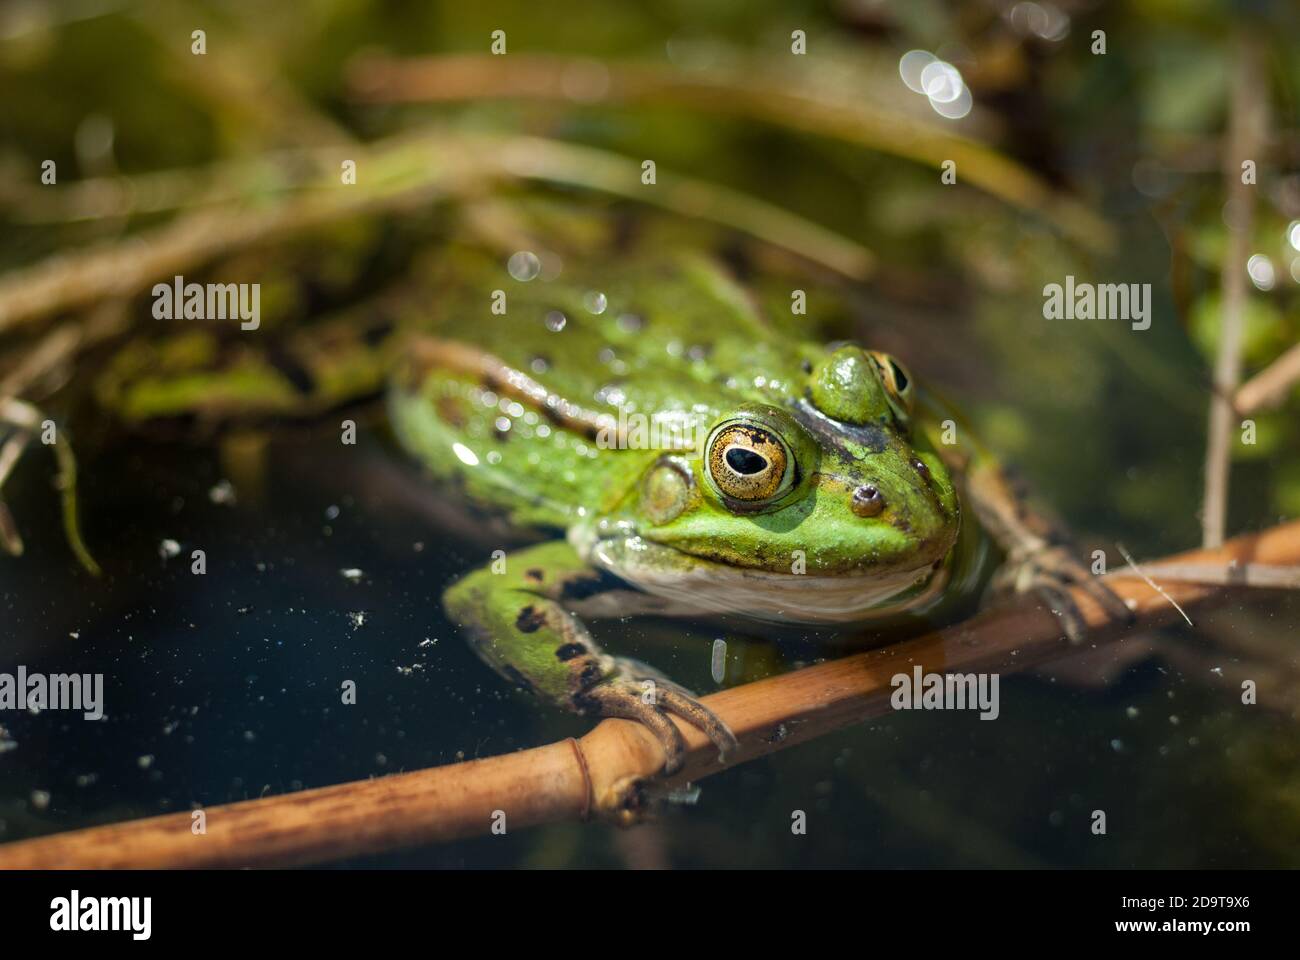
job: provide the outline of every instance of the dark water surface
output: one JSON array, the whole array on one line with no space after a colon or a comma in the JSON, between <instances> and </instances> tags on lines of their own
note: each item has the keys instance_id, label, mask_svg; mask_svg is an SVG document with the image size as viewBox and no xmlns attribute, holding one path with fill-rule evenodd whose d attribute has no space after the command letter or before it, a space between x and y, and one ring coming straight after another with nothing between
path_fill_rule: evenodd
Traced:
<instances>
[{"instance_id":1,"label":"dark water surface","mask_svg":"<svg viewBox=\"0 0 1300 960\"><path fill-rule=\"evenodd\" d=\"M105 719L94 723L69 712L3 713L8 746L0 754L0 840L10 841L66 829L257 797L513 751L584 731L588 722L533 705L477 661L440 612L440 589L487 552L449 540L430 520L437 498L384 441L365 433L359 447L344 448L330 429L277 439L260 455L254 443L227 442L223 455L202 448L134 441L83 465L88 539L109 572L100 583L76 569L60 534L47 463L37 451L23 467L11 500L30 544L26 558L0 560L1 669L105 674ZM630 833L599 825L561 825L367 859L366 865L666 865L681 866L944 865L1300 865L1300 746L1285 710L1241 706L1238 690L1214 672L1214 649L1196 633L1162 633L1127 663L1108 653L1099 664L1002 678L1000 720L982 723L973 713L898 713L707 779L697 803ZM703 693L715 688L708 668L713 637L727 636L735 673L752 678L788 664L793 655L727 627L699 625L682 631L634 621L615 626L621 651L643 658ZM1260 604L1227 606L1197 625L1208 632L1300 623L1297 600L1273 597ZM214 503L209 491L221 480L231 482L237 503ZM206 550L207 575L190 573L191 550ZM340 687L348 679L357 685L357 705L341 705ZM1107 836L1090 832L1092 810L1106 810ZM1095 680L1103 666L1115 675L1108 685L1079 685L1077 675ZM807 835L791 834L795 809L808 816ZM160 543L178 543L179 556L163 558Z\"/></svg>"}]
</instances>

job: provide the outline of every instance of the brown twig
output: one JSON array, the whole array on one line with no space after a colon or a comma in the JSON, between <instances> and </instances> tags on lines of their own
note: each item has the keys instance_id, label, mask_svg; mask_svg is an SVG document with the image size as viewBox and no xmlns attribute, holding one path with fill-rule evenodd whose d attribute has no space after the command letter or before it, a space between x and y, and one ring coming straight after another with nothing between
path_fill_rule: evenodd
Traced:
<instances>
[{"instance_id":1,"label":"brown twig","mask_svg":"<svg viewBox=\"0 0 1300 960\"><path fill-rule=\"evenodd\" d=\"M661 171L656 189L642 187L636 160L597 149L541 138L433 133L384 141L355 154L366 187L339 186L337 180L315 179L246 203L188 211L163 226L117 241L62 254L0 278L0 334L66 310L82 309L100 299L134 297L152 284L230 251L287 236L363 212L415 205L428 198L467 194L468 189L497 180L524 180L566 185L636 200L686 216L729 226L855 279L865 278L874 266L874 255L859 244L771 204L713 184ZM316 157L323 171L326 156L344 156L334 149Z\"/></svg>"},{"instance_id":2,"label":"brown twig","mask_svg":"<svg viewBox=\"0 0 1300 960\"><path fill-rule=\"evenodd\" d=\"M608 718L583 737L502 756L206 809L204 833L195 833L195 814L187 812L71 832L0 846L0 868L215 867L290 865L334 860L486 833L504 816L506 830L597 815L631 821L664 757L657 738L635 722ZM890 711L891 678L919 666L930 672L1015 671L1037 666L1070 651L1054 616L1027 599L1013 606L990 610L965 623L889 646L715 693L703 699L735 731L741 747L729 763L743 762ZM1170 563L1225 566L1231 564L1293 565L1300 562L1300 521L1234 540L1215 550L1197 550L1169 559ZM1116 572L1107 579L1135 613L1137 629L1149 629L1176 616L1166 597L1138 578ZM701 731L678 722L689 751L687 765L665 788L723 770L715 750ZM1108 620L1086 591L1071 591L1096 644L1113 640L1126 631ZM1165 585L1165 594L1190 609L1223 592L1221 587L1177 582Z\"/></svg>"},{"instance_id":3,"label":"brown twig","mask_svg":"<svg viewBox=\"0 0 1300 960\"><path fill-rule=\"evenodd\" d=\"M1244 34L1237 41L1228 137L1222 160L1228 203L1227 241L1222 268L1221 324L1209 414L1202 523L1204 547L1221 545L1225 534L1234 412L1232 403L1241 371L1241 346L1247 291L1246 263L1254 216L1254 184L1243 183L1243 161L1259 162L1267 123L1266 91L1260 73L1261 54Z\"/></svg>"},{"instance_id":4,"label":"brown twig","mask_svg":"<svg viewBox=\"0 0 1300 960\"><path fill-rule=\"evenodd\" d=\"M1239 414L1247 415L1262 409L1274 407L1282 402L1288 390L1300 381L1300 343L1290 348L1263 370L1250 379L1238 389L1233 399L1233 405Z\"/></svg>"},{"instance_id":5,"label":"brown twig","mask_svg":"<svg viewBox=\"0 0 1300 960\"><path fill-rule=\"evenodd\" d=\"M356 97L370 103L427 103L495 99L553 100L582 106L597 103L664 103L697 111L743 116L822 136L835 138L938 168L947 160L956 163L963 179L1007 203L1045 216L1071 237L1094 249L1107 249L1113 240L1112 227L1081 203L1054 190L1031 171L981 142L953 133L939 123L911 115L888 104L882 90L876 103L838 74L833 85L800 71L774 77L770 63L759 70L748 64L716 65L706 73L641 62L607 63L542 55L464 55L395 59L372 55L357 59L351 70L351 86Z\"/></svg>"}]
</instances>

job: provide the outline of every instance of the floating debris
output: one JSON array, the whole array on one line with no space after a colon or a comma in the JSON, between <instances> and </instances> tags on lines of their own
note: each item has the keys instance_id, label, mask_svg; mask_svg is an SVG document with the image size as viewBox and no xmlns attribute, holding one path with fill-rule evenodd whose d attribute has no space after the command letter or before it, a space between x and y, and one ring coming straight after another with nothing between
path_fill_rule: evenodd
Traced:
<instances>
[{"instance_id":1,"label":"floating debris","mask_svg":"<svg viewBox=\"0 0 1300 960\"><path fill-rule=\"evenodd\" d=\"M164 561L180 554L181 547L178 541L169 538L161 541L159 547L159 555Z\"/></svg>"},{"instance_id":2,"label":"floating debris","mask_svg":"<svg viewBox=\"0 0 1300 960\"><path fill-rule=\"evenodd\" d=\"M234 486L227 480L221 480L210 488L208 492L209 499L213 504L220 505L233 505L236 501L236 496Z\"/></svg>"},{"instance_id":3,"label":"floating debris","mask_svg":"<svg viewBox=\"0 0 1300 960\"><path fill-rule=\"evenodd\" d=\"M45 811L49 807L51 800L51 796L50 792L43 790L32 790L29 797L32 807L38 811Z\"/></svg>"},{"instance_id":4,"label":"floating debris","mask_svg":"<svg viewBox=\"0 0 1300 960\"><path fill-rule=\"evenodd\" d=\"M347 617L354 629L364 626L367 621L368 611L351 611L347 613Z\"/></svg>"},{"instance_id":5,"label":"floating debris","mask_svg":"<svg viewBox=\"0 0 1300 960\"><path fill-rule=\"evenodd\" d=\"M725 677L727 642L723 639L719 638L714 640L712 648L711 673L715 683L722 684Z\"/></svg>"},{"instance_id":6,"label":"floating debris","mask_svg":"<svg viewBox=\"0 0 1300 960\"><path fill-rule=\"evenodd\" d=\"M354 583L359 582L364 575L363 571L358 568L346 568L339 571L340 575L350 582Z\"/></svg>"}]
</instances>

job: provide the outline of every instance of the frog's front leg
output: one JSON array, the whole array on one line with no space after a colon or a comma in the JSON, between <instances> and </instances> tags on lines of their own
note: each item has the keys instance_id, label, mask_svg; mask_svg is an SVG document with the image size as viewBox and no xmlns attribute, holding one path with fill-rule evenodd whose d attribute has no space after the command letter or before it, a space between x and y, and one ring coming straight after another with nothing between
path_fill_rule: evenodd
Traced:
<instances>
[{"instance_id":1,"label":"frog's front leg","mask_svg":"<svg viewBox=\"0 0 1300 960\"><path fill-rule=\"evenodd\" d=\"M724 756L737 746L729 727L688 692L654 670L634 660L608 655L595 643L584 626L564 605L567 600L585 599L602 587L602 575L585 564L568 543L556 540L505 556L503 572L494 572L491 566L476 570L450 586L443 599L449 616L468 630L471 643L479 656L505 678L555 705L583 715L612 716L636 720L646 725L660 741L667 757L663 773L672 774L684 764L685 745L681 733L667 714L674 714L705 732Z\"/></svg>"},{"instance_id":2,"label":"frog's front leg","mask_svg":"<svg viewBox=\"0 0 1300 960\"><path fill-rule=\"evenodd\" d=\"M1096 577L1077 560L1074 547L1060 526L1032 507L1022 486L997 463L986 457L979 457L970 464L967 476L967 491L972 506L981 523L1006 554L1006 562L995 578L994 586L1020 593L1035 591L1050 604L1071 641L1079 642L1086 631L1085 622L1070 593L1070 587L1077 585L1086 591L1110 617L1123 622L1132 621L1133 614L1124 603L1100 578Z\"/></svg>"},{"instance_id":3,"label":"frog's front leg","mask_svg":"<svg viewBox=\"0 0 1300 960\"><path fill-rule=\"evenodd\" d=\"M1078 586L1085 590L1111 618L1129 623L1134 617L1122 600L1102 581L1079 562L1070 539L1061 526L1033 507L1022 485L1003 466L997 457L977 440L951 407L934 394L923 394L919 400L925 415L922 422L931 445L954 472L964 477L964 496L983 527L1007 556L1004 565L995 576L994 587L1019 593L1036 592L1049 604L1070 640L1078 643L1086 632L1085 621L1072 597L1069 587ZM954 430L947 436L939 429L945 424Z\"/></svg>"}]
</instances>

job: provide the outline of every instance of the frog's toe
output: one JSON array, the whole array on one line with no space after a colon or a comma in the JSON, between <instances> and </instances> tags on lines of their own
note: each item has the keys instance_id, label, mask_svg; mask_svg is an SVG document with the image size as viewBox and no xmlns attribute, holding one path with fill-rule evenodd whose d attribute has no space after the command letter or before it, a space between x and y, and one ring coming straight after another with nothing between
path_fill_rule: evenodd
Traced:
<instances>
[{"instance_id":1,"label":"frog's toe","mask_svg":"<svg viewBox=\"0 0 1300 960\"><path fill-rule=\"evenodd\" d=\"M1094 600L1111 619L1123 623L1131 623L1135 616L1125 603L1103 580L1094 576L1085 568L1063 547L1052 547L1027 557L1013 573L1014 582L1018 591L1032 590L1045 600L1060 622L1068 638L1076 643L1082 640L1087 631L1087 624L1070 590L1072 586L1079 586Z\"/></svg>"},{"instance_id":2,"label":"frog's toe","mask_svg":"<svg viewBox=\"0 0 1300 960\"><path fill-rule=\"evenodd\" d=\"M640 685L623 679L617 679L600 684L584 692L578 701L583 712L638 721L645 725L659 740L666 757L663 772L666 776L677 772L685 763L685 743L679 729L659 706L644 699Z\"/></svg>"},{"instance_id":3,"label":"frog's toe","mask_svg":"<svg viewBox=\"0 0 1300 960\"><path fill-rule=\"evenodd\" d=\"M577 700L581 710L605 716L614 716L640 721L659 739L666 756L663 774L673 774L685 763L685 743L680 731L670 718L669 714L679 717L704 732L718 749L723 761L738 746L735 736L721 719L682 688L652 671L652 676L616 676L584 691Z\"/></svg>"},{"instance_id":4,"label":"frog's toe","mask_svg":"<svg viewBox=\"0 0 1300 960\"><path fill-rule=\"evenodd\" d=\"M689 722L706 734L718 749L720 761L725 762L727 758L739 745L730 728L715 714L701 703L678 689L669 688L658 691L658 700L663 709Z\"/></svg>"},{"instance_id":5,"label":"frog's toe","mask_svg":"<svg viewBox=\"0 0 1300 960\"><path fill-rule=\"evenodd\" d=\"M1086 623L1073 598L1067 589L1052 583L1036 583L1033 590L1047 605L1055 617L1071 643L1078 643L1082 641L1087 631Z\"/></svg>"}]
</instances>

